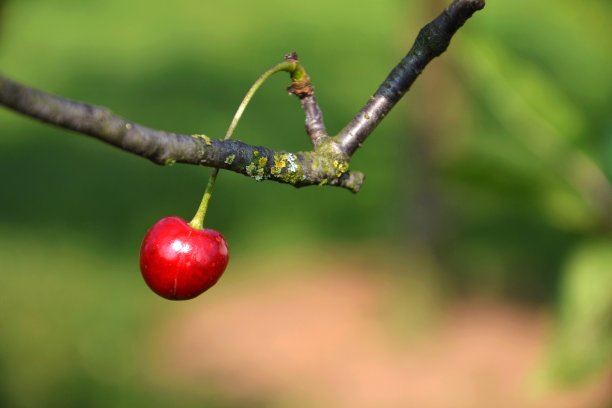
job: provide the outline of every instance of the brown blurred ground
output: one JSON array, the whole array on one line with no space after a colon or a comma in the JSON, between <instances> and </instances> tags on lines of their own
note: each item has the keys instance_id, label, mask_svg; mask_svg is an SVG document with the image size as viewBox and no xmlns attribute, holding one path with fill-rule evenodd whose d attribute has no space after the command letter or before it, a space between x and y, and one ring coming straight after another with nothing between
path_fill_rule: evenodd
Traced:
<instances>
[{"instance_id":1,"label":"brown blurred ground","mask_svg":"<svg viewBox=\"0 0 612 408\"><path fill-rule=\"evenodd\" d=\"M304 266L304 274L293 274L288 278L264 275L261 281L235 282L230 279L209 299L194 302L187 311L173 316L159 333L151 351L156 357L154 371L167 384L193 392L203 384L217 386L229 400L266 406L362 408L371 407L476 408L482 407L585 408L612 406L612 377L600 379L570 390L558 391L538 386L551 318L544 312L498 301L478 299L461 300L435 310L423 295L424 287L417 285L407 291L389 283L387 271L375 270L361 262L342 264L337 262ZM406 303L411 310L403 317L392 309ZM410 303L398 301L398 295L420 300Z\"/></svg>"}]
</instances>

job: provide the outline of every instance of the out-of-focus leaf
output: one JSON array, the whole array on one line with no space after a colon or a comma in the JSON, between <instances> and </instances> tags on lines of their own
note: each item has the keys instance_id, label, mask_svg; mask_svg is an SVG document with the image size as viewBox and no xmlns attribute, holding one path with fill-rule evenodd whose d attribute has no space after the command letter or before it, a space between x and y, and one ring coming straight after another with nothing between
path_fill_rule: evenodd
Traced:
<instances>
[{"instance_id":1,"label":"out-of-focus leaf","mask_svg":"<svg viewBox=\"0 0 612 408\"><path fill-rule=\"evenodd\" d=\"M607 240L587 244L580 247L570 256L562 279L558 319L549 369L553 379L565 382L582 380L612 363L612 240Z\"/></svg>"},{"instance_id":2,"label":"out-of-focus leaf","mask_svg":"<svg viewBox=\"0 0 612 408\"><path fill-rule=\"evenodd\" d=\"M486 38L477 37L465 44L463 51L469 56L464 60L469 62L466 72L475 74L475 79L481 84L483 93L493 96L491 109L504 107L506 118L510 123L521 128L523 122L541 131L531 134L533 145L541 149L551 149L550 154L560 147L583 136L586 126L584 114L576 103L565 95L562 89L541 66L515 55L503 44L496 43Z\"/></svg>"},{"instance_id":3,"label":"out-of-focus leaf","mask_svg":"<svg viewBox=\"0 0 612 408\"><path fill-rule=\"evenodd\" d=\"M500 134L514 138L524 146L523 151L517 149L516 154L524 154L524 160L534 160L551 176L549 186L557 196L560 189L565 189L563 206L551 200L545 185L542 189L543 199L539 201L542 212L554 225L567 229L586 229L597 223L606 209L601 205L599 194L603 194L607 197L612 194L612 188L598 163L575 143L586 136L586 124L587 112L582 111L560 92L558 85L550 81L542 70L532 63L515 58L507 50L485 39L477 39L469 46L465 46L464 52L469 56L470 68L465 70L473 86L481 93L484 103L498 122ZM487 83L486 87L480 86L483 82ZM584 212L577 215L576 210Z\"/></svg>"},{"instance_id":4,"label":"out-of-focus leaf","mask_svg":"<svg viewBox=\"0 0 612 408\"><path fill-rule=\"evenodd\" d=\"M604 138L600 154L602 158L603 168L607 176L612 179L612 118L610 118L610 121L604 134Z\"/></svg>"},{"instance_id":5,"label":"out-of-focus leaf","mask_svg":"<svg viewBox=\"0 0 612 408\"><path fill-rule=\"evenodd\" d=\"M487 18L477 18L470 22L470 26L478 27L480 32L486 32L486 38L494 44L502 44L507 47L522 60L535 64L544 70L548 81L552 83L575 104L586 110L591 115L596 115L606 111L606 105L610 105L610 95L612 91L612 83L608 80L612 58L608 41L612 36L612 9L608 0L584 0L578 8L574 0L563 0L532 2L522 0L492 2L486 6Z\"/></svg>"}]
</instances>

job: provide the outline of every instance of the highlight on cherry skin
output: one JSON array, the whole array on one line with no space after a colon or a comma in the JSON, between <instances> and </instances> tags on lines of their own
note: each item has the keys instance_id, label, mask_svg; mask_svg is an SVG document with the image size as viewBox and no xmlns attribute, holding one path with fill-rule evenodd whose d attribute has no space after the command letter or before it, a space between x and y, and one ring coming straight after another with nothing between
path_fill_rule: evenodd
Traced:
<instances>
[{"instance_id":1,"label":"highlight on cherry skin","mask_svg":"<svg viewBox=\"0 0 612 408\"><path fill-rule=\"evenodd\" d=\"M210 229L198 229L193 227L182 218L174 216L169 216L161 219L148 231L143 240L140 253L140 269L143 277L148 286L157 294L167 299L174 300L186 300L196 297L214 285L222 275L228 263L229 255L227 244L223 236L217 231Z\"/></svg>"}]
</instances>

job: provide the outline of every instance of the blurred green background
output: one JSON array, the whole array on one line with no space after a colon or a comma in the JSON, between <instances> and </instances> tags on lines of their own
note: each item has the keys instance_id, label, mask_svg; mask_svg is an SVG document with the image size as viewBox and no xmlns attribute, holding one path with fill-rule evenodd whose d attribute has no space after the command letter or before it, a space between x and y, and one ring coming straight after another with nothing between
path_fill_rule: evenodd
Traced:
<instances>
[{"instance_id":1,"label":"blurred green background","mask_svg":"<svg viewBox=\"0 0 612 408\"><path fill-rule=\"evenodd\" d=\"M368 175L358 195L330 187L296 189L275 183L258 183L237 174L222 172L207 219L210 227L220 230L229 242L233 260L244 266L250 257L271 258L299 249L328 256L335 246L384 249L389 258L409 250L428 256L436 267L418 272L432 277L448 299L482 294L553 310L557 318L550 366L555 378L578 381L610 368L612 349L612 95L612 3L606 0L515 1L492 1L457 34L447 53L433 62L402 101L355 156L350 166ZM146 385L142 367L141 343L159 319L183 307L154 298L141 280L137 266L140 241L154 221L169 214L190 217L197 207L210 170L191 166L160 167L89 138L46 126L0 108L0 406L202 406L204 401ZM8 77L59 95L111 108L118 114L154 128L221 138L242 96L254 79L290 51L297 51L312 78L331 134L341 130L407 50L421 26L440 12L446 2L388 0L365 3L312 0L296 8L281 1L163 1L7 0L0 2L0 71ZM274 76L254 99L235 135L244 142L291 150L310 149L299 104L285 92L287 77ZM207 406L232 406L212 390ZM228 273L241 278L254 272L229 266Z\"/></svg>"}]
</instances>

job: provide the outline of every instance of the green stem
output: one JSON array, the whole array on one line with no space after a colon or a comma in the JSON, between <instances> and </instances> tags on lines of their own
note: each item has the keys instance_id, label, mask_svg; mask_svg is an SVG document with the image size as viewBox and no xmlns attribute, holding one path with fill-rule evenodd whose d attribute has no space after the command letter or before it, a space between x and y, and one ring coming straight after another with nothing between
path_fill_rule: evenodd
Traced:
<instances>
[{"instance_id":1,"label":"green stem","mask_svg":"<svg viewBox=\"0 0 612 408\"><path fill-rule=\"evenodd\" d=\"M210 176L201 202L195 215L189 224L193 228L199 230L203 229L204 221L208 206L209 201L212 195L212 191L218 174L219 172L219 168L214 168Z\"/></svg>"},{"instance_id":2,"label":"green stem","mask_svg":"<svg viewBox=\"0 0 612 408\"><path fill-rule=\"evenodd\" d=\"M271 76L276 73L284 71L291 73L292 79L296 76L298 71L303 72L303 69L297 61L293 60L287 60L276 65L263 73L253 84L243 99L237 110L229 127L226 133L224 140L230 139L244 111L254 95L264 82Z\"/></svg>"},{"instance_id":3,"label":"green stem","mask_svg":"<svg viewBox=\"0 0 612 408\"><path fill-rule=\"evenodd\" d=\"M242 116L247 106L250 102L256 92L269 77L276 73L285 71L290 73L293 81L300 80L305 77L306 73L301 65L297 60L291 59L287 59L264 72L253 84L244 97L235 114L223 140L230 139ZM193 228L198 230L203 229L204 221L208 206L217 177L219 172L219 168L214 168L210 176L201 202L195 215L189 224Z\"/></svg>"}]
</instances>

